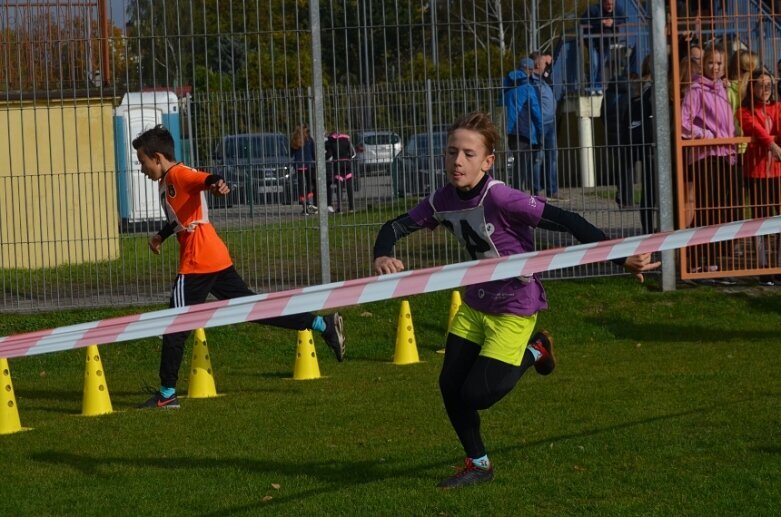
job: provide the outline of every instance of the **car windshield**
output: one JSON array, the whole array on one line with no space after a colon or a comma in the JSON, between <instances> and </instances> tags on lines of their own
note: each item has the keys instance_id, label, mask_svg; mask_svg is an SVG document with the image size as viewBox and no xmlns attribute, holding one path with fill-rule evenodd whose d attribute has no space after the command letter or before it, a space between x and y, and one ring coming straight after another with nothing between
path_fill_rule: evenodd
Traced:
<instances>
[{"instance_id":1,"label":"car windshield","mask_svg":"<svg viewBox=\"0 0 781 517\"><path fill-rule=\"evenodd\" d=\"M394 145L399 143L400 139L398 135L394 134L376 134L374 135L366 135L363 139L364 145Z\"/></svg>"},{"instance_id":2,"label":"car windshield","mask_svg":"<svg viewBox=\"0 0 781 517\"><path fill-rule=\"evenodd\" d=\"M239 159L243 160L252 159L270 158L284 156L288 155L286 139L283 135L256 135L244 137L237 137L226 139L225 146L225 157L228 159Z\"/></svg>"},{"instance_id":3,"label":"car windshield","mask_svg":"<svg viewBox=\"0 0 781 517\"><path fill-rule=\"evenodd\" d=\"M422 133L413 136L407 144L405 148L409 154L429 154L429 133ZM431 135L433 143L433 154L443 154L444 150L447 145L447 132L436 132Z\"/></svg>"}]
</instances>

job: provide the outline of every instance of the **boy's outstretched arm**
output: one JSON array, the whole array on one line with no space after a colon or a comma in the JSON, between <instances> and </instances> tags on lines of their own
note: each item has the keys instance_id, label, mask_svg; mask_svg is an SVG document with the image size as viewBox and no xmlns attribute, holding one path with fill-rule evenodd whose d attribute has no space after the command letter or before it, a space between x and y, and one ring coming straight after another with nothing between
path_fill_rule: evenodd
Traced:
<instances>
[{"instance_id":1,"label":"boy's outstretched arm","mask_svg":"<svg viewBox=\"0 0 781 517\"><path fill-rule=\"evenodd\" d=\"M661 261L651 262L652 256L650 252L637 255L631 256L626 258L624 264L624 268L635 276L641 284L644 281L643 272L656 269L661 266Z\"/></svg>"},{"instance_id":2,"label":"boy's outstretched arm","mask_svg":"<svg viewBox=\"0 0 781 517\"><path fill-rule=\"evenodd\" d=\"M377 274L386 274L400 272L405 269L403 262L393 256L393 248L398 240L422 228L423 227L414 222L408 214L404 214L390 221L388 221L383 225L378 233L374 246L374 269Z\"/></svg>"},{"instance_id":3,"label":"boy's outstretched arm","mask_svg":"<svg viewBox=\"0 0 781 517\"><path fill-rule=\"evenodd\" d=\"M600 230L577 213L562 209L546 203L543 211L542 218L537 227L555 231L566 231L570 233L581 243L588 243L608 240L607 236ZM651 262L651 253L647 253L624 258L612 260L615 264L623 266L626 270L634 275L640 282L644 282L643 272L655 269L662 265L659 261Z\"/></svg>"}]
</instances>

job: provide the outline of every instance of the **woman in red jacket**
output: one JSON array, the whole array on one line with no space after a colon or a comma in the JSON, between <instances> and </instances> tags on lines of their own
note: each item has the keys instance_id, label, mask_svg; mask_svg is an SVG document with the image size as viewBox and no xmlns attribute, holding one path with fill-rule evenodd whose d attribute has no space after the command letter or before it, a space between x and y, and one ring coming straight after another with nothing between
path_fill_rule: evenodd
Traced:
<instances>
[{"instance_id":1,"label":"woman in red jacket","mask_svg":"<svg viewBox=\"0 0 781 517\"><path fill-rule=\"evenodd\" d=\"M752 216L756 218L768 217L781 212L781 145L781 105L773 99L774 83L773 77L768 71L761 70L752 73L748 92L738 112L739 118L744 135L752 137L752 141L748 146L743 158L743 170L748 190ZM758 268L768 268L768 257L765 239L760 236L757 240ZM781 276L762 275L759 282L766 285L781 284ZM781 266L781 248L776 263Z\"/></svg>"}]
</instances>

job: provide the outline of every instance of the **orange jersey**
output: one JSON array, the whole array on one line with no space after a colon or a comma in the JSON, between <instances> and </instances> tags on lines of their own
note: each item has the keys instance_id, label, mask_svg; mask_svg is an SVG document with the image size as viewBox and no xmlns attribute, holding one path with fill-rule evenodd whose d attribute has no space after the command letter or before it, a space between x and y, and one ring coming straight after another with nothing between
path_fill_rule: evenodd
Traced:
<instances>
[{"instance_id":1,"label":"orange jersey","mask_svg":"<svg viewBox=\"0 0 781 517\"><path fill-rule=\"evenodd\" d=\"M160 181L160 196L169 223L175 223L175 230L180 246L180 257L179 274L200 273L210 273L224 270L233 264L227 248L208 219L208 209L206 201L206 180L210 175L178 163L170 168Z\"/></svg>"}]
</instances>

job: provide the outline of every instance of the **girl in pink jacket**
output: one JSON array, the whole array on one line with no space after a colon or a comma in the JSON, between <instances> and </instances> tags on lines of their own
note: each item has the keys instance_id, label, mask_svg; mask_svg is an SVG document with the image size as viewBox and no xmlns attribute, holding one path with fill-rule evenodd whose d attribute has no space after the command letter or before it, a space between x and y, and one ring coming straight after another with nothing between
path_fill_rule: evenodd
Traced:
<instances>
[{"instance_id":1,"label":"girl in pink jacket","mask_svg":"<svg viewBox=\"0 0 781 517\"><path fill-rule=\"evenodd\" d=\"M695 207L694 226L702 226L729 222L740 219L741 196L739 176L736 166L736 145L729 143L685 147L686 179L695 191ZM692 83L682 101L681 116L681 130L683 139L722 139L735 137L734 115L722 78L724 73L725 55L721 49L712 47L704 52L702 74L693 78ZM729 244L716 243L691 248L687 250L689 272L718 271L722 257L727 254L731 248Z\"/></svg>"}]
</instances>

